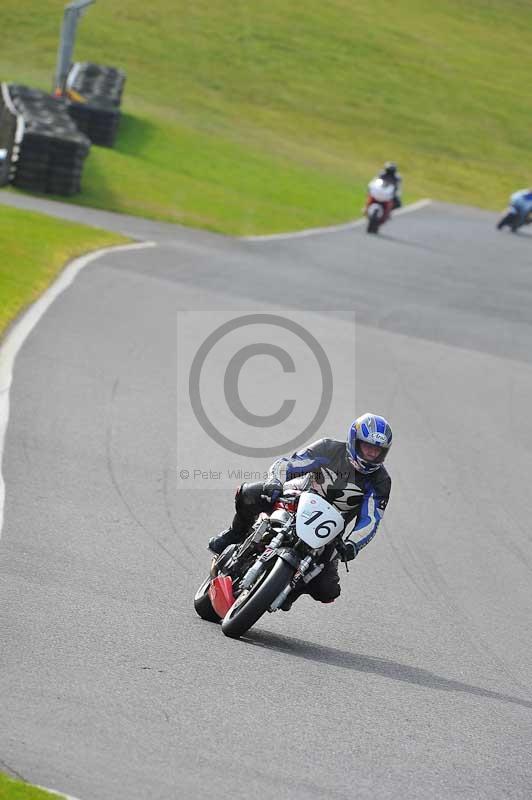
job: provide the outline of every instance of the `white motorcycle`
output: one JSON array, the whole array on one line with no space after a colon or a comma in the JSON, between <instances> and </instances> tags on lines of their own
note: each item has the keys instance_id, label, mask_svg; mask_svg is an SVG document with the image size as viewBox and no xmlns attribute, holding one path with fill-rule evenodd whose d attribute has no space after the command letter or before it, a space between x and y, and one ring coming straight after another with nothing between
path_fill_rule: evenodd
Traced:
<instances>
[{"instance_id":1,"label":"white motorcycle","mask_svg":"<svg viewBox=\"0 0 532 800\"><path fill-rule=\"evenodd\" d=\"M394 204L394 197L395 189L394 185L378 177L369 182L365 213L367 217L367 233L378 233L379 228L388 218Z\"/></svg>"},{"instance_id":2,"label":"white motorcycle","mask_svg":"<svg viewBox=\"0 0 532 800\"><path fill-rule=\"evenodd\" d=\"M277 611L302 581L306 585L324 569L324 562L320 560L326 546L334 542L335 550L341 555L343 551L342 534L346 525L340 512L319 495L307 491L282 496L276 503L271 515L261 514L244 542L239 545L230 545L213 562L210 576L200 585L194 600L195 609L202 618L211 621L221 621L223 634L237 639L253 626L264 613ZM328 550L328 557L335 555Z\"/></svg>"}]
</instances>

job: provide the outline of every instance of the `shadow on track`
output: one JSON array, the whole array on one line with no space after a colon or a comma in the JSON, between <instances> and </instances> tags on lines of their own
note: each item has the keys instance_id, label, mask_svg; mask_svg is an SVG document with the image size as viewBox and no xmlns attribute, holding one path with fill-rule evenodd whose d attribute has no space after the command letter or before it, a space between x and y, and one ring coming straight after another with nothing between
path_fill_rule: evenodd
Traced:
<instances>
[{"instance_id":1,"label":"shadow on track","mask_svg":"<svg viewBox=\"0 0 532 800\"><path fill-rule=\"evenodd\" d=\"M503 231L499 232L499 235L510 235L511 237L516 239L521 238L523 239L532 238L532 233L526 228L521 228L516 231L512 233L509 231Z\"/></svg>"},{"instance_id":2,"label":"shadow on track","mask_svg":"<svg viewBox=\"0 0 532 800\"><path fill-rule=\"evenodd\" d=\"M418 250L422 250L443 255L447 254L443 251L433 247L404 239L385 233L379 232L378 239L413 248Z\"/></svg>"},{"instance_id":3,"label":"shadow on track","mask_svg":"<svg viewBox=\"0 0 532 800\"><path fill-rule=\"evenodd\" d=\"M267 632L252 631L241 639L245 643L286 654L291 656L359 672L380 675L387 678L444 691L464 692L475 696L497 700L532 709L532 701L517 698L441 676L421 668L382 658L360 654L320 645L311 642L278 635Z\"/></svg>"}]
</instances>

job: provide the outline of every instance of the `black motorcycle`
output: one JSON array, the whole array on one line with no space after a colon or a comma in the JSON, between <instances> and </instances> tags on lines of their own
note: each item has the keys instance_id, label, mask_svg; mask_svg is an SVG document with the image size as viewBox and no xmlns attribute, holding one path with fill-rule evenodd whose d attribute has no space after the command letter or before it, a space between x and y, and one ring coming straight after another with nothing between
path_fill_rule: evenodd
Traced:
<instances>
[{"instance_id":1,"label":"black motorcycle","mask_svg":"<svg viewBox=\"0 0 532 800\"><path fill-rule=\"evenodd\" d=\"M227 637L238 638L253 626L264 613L277 611L301 582L305 585L323 571L324 563L320 559L327 545L333 542L337 552L341 555L344 551L342 536L345 524L340 512L319 495L307 491L279 498L270 516L262 513L244 542L228 546L212 563L210 573L197 590L194 600L194 607L199 616L208 621L221 622L222 631Z\"/></svg>"}]
</instances>

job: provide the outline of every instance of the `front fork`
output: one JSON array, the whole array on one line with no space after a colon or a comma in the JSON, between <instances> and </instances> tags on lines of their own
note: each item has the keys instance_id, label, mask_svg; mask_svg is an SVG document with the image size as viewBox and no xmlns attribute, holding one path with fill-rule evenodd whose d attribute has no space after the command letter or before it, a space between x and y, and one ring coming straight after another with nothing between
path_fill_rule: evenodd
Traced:
<instances>
[{"instance_id":1,"label":"front fork","mask_svg":"<svg viewBox=\"0 0 532 800\"><path fill-rule=\"evenodd\" d=\"M296 571L292 579L288 584L271 604L269 610L273 612L277 611L282 605L300 581L307 583L319 574L324 569L324 564L314 564L314 568L309 569L314 562L311 556L307 556L300 561Z\"/></svg>"},{"instance_id":2,"label":"front fork","mask_svg":"<svg viewBox=\"0 0 532 800\"><path fill-rule=\"evenodd\" d=\"M274 551L282 544L284 537L284 532L279 532L271 541L264 551L247 571L243 577L240 585L242 590L249 589L251 586L264 571L266 568L267 562L275 555Z\"/></svg>"},{"instance_id":3,"label":"front fork","mask_svg":"<svg viewBox=\"0 0 532 800\"><path fill-rule=\"evenodd\" d=\"M280 549L286 533L280 531L271 541L264 551L247 571L243 577L239 587L243 591L249 589L264 572L268 562L274 557L279 557L294 568L294 574L292 578L270 606L269 610L273 612L277 611L300 581L307 583L319 574L324 569L324 564L315 564L314 559L309 555L302 558L293 548Z\"/></svg>"}]
</instances>

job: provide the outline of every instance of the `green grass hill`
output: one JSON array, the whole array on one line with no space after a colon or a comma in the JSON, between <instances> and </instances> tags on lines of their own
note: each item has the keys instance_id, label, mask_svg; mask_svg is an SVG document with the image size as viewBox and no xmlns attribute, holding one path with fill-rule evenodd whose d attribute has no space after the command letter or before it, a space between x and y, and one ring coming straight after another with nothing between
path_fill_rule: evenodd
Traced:
<instances>
[{"instance_id":1,"label":"green grass hill","mask_svg":"<svg viewBox=\"0 0 532 800\"><path fill-rule=\"evenodd\" d=\"M70 223L43 215L0 206L0 338L6 329L27 306L39 297L68 261L89 251L109 246L123 244L128 241L125 237L87 226Z\"/></svg>"},{"instance_id":2,"label":"green grass hill","mask_svg":"<svg viewBox=\"0 0 532 800\"><path fill-rule=\"evenodd\" d=\"M121 67L127 72L123 124L115 151L94 147L86 166L83 192L75 202L233 233L243 234L281 231L344 221L359 215L366 182L385 159L396 159L404 176L407 202L424 196L494 208L502 207L510 190L532 183L529 137L532 97L527 87L532 65L532 3L528 0L442 0L436 4L417 0L375 0L371 3L263 0L96 0L80 23L75 58ZM64 0L3 0L1 14L3 34L0 55L0 79L51 88Z\"/></svg>"}]
</instances>

